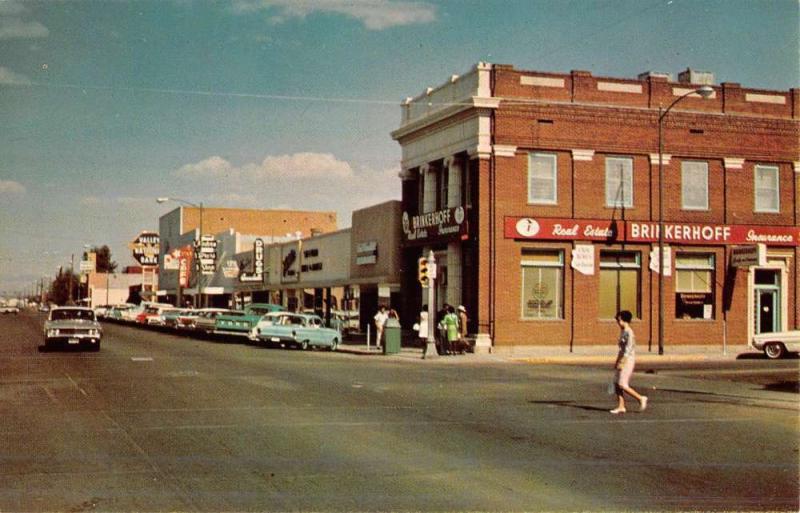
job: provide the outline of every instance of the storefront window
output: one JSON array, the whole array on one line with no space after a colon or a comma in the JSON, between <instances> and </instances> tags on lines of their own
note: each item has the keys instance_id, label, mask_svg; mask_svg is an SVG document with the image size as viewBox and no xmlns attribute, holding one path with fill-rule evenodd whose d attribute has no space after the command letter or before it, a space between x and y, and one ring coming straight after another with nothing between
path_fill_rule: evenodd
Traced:
<instances>
[{"instance_id":1,"label":"storefront window","mask_svg":"<svg viewBox=\"0 0 800 513\"><path fill-rule=\"evenodd\" d=\"M714 255L698 253L677 253L675 262L676 286L676 319L714 319Z\"/></svg>"},{"instance_id":2,"label":"storefront window","mask_svg":"<svg viewBox=\"0 0 800 513\"><path fill-rule=\"evenodd\" d=\"M641 296L640 275L641 259L640 252L600 251L599 314L600 319L613 319L620 310L628 310L632 312L635 318L641 318L640 311Z\"/></svg>"},{"instance_id":3,"label":"storefront window","mask_svg":"<svg viewBox=\"0 0 800 513\"><path fill-rule=\"evenodd\" d=\"M564 259L563 252L558 250L523 250L521 265L522 269L522 319L563 319L563 267Z\"/></svg>"}]
</instances>

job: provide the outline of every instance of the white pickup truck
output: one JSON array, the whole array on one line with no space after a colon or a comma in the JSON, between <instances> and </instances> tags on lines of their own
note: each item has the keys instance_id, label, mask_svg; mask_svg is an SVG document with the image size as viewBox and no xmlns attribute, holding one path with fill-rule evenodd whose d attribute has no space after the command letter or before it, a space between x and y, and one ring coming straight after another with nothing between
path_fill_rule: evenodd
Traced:
<instances>
[{"instance_id":1,"label":"white pickup truck","mask_svg":"<svg viewBox=\"0 0 800 513\"><path fill-rule=\"evenodd\" d=\"M763 351L768 358L773 359L777 359L782 357L788 352L796 352L800 351L800 330L756 334L753 336L750 345L757 350Z\"/></svg>"}]
</instances>

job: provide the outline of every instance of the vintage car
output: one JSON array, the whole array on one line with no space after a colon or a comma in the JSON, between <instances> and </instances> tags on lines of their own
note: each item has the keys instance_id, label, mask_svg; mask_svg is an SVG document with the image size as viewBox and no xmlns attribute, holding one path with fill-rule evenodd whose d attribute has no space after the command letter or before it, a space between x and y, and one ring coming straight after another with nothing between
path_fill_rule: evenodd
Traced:
<instances>
[{"instance_id":1,"label":"vintage car","mask_svg":"<svg viewBox=\"0 0 800 513\"><path fill-rule=\"evenodd\" d=\"M264 342L268 344L277 344L296 347L304 350L313 347L326 347L332 351L336 350L341 340L341 334L338 330L324 327L322 319L318 315L283 312L265 314L251 331L248 337L255 342Z\"/></svg>"},{"instance_id":2,"label":"vintage car","mask_svg":"<svg viewBox=\"0 0 800 513\"><path fill-rule=\"evenodd\" d=\"M204 333L213 333L216 327L216 320L217 316L222 315L236 316L237 315L244 316L244 312L232 310L215 308L208 308L204 309L196 310L196 317L193 318L192 327L195 332Z\"/></svg>"},{"instance_id":3,"label":"vintage car","mask_svg":"<svg viewBox=\"0 0 800 513\"><path fill-rule=\"evenodd\" d=\"M767 357L771 359L779 359L786 355L787 352L796 352L800 351L800 331L796 330L787 331L757 334L753 336L750 344L753 348L764 352Z\"/></svg>"},{"instance_id":4,"label":"vintage car","mask_svg":"<svg viewBox=\"0 0 800 513\"><path fill-rule=\"evenodd\" d=\"M217 316L215 320L215 328L214 332L220 334L227 334L247 336L252 329L260 320L264 314L272 312L283 311L284 306L267 303L253 303L246 306L243 311L245 315L235 314L222 314Z\"/></svg>"},{"instance_id":5,"label":"vintage car","mask_svg":"<svg viewBox=\"0 0 800 513\"><path fill-rule=\"evenodd\" d=\"M56 307L51 310L43 326L44 344L45 350L50 349L58 345L77 346L85 346L94 351L99 351L102 337L102 326L97 322L93 309L81 307Z\"/></svg>"}]
</instances>

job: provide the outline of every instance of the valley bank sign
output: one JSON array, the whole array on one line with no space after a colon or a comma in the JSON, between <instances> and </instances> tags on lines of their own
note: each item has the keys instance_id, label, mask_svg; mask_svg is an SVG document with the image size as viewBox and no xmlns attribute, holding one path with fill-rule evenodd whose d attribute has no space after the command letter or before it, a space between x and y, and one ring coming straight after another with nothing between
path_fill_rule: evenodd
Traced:
<instances>
[{"instance_id":1,"label":"valley bank sign","mask_svg":"<svg viewBox=\"0 0 800 513\"><path fill-rule=\"evenodd\" d=\"M613 242L644 243L659 242L659 223L633 221L611 220L589 220L519 217L505 217L504 238L540 240L561 240L565 241L580 240ZM776 246L800 246L800 228L793 226L722 225L682 223L664 223L664 243L698 245L708 244L716 245L759 243Z\"/></svg>"}]
</instances>

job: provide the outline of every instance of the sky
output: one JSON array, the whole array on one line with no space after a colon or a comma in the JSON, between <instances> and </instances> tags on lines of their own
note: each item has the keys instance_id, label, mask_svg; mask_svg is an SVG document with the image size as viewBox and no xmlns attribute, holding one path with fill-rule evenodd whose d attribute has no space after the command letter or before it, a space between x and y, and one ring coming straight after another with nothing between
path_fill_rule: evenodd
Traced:
<instances>
[{"instance_id":1,"label":"sky","mask_svg":"<svg viewBox=\"0 0 800 513\"><path fill-rule=\"evenodd\" d=\"M50 278L75 255L75 267L86 245L109 245L119 266L134 265L127 245L141 230L158 230L158 218L179 204L156 204L155 197L169 196L217 207L336 211L340 228L349 227L352 210L400 197L400 148L389 133L399 127L401 102L472 68L478 61L512 65L518 69L558 72L586 70L597 76L632 78L647 70L677 73L687 68L714 72L716 83L735 82L751 88L786 90L800 86L799 0L461 0L439 1L351 0L50 0L46 1L0 0L0 297L31 290L37 281Z\"/></svg>"}]
</instances>

